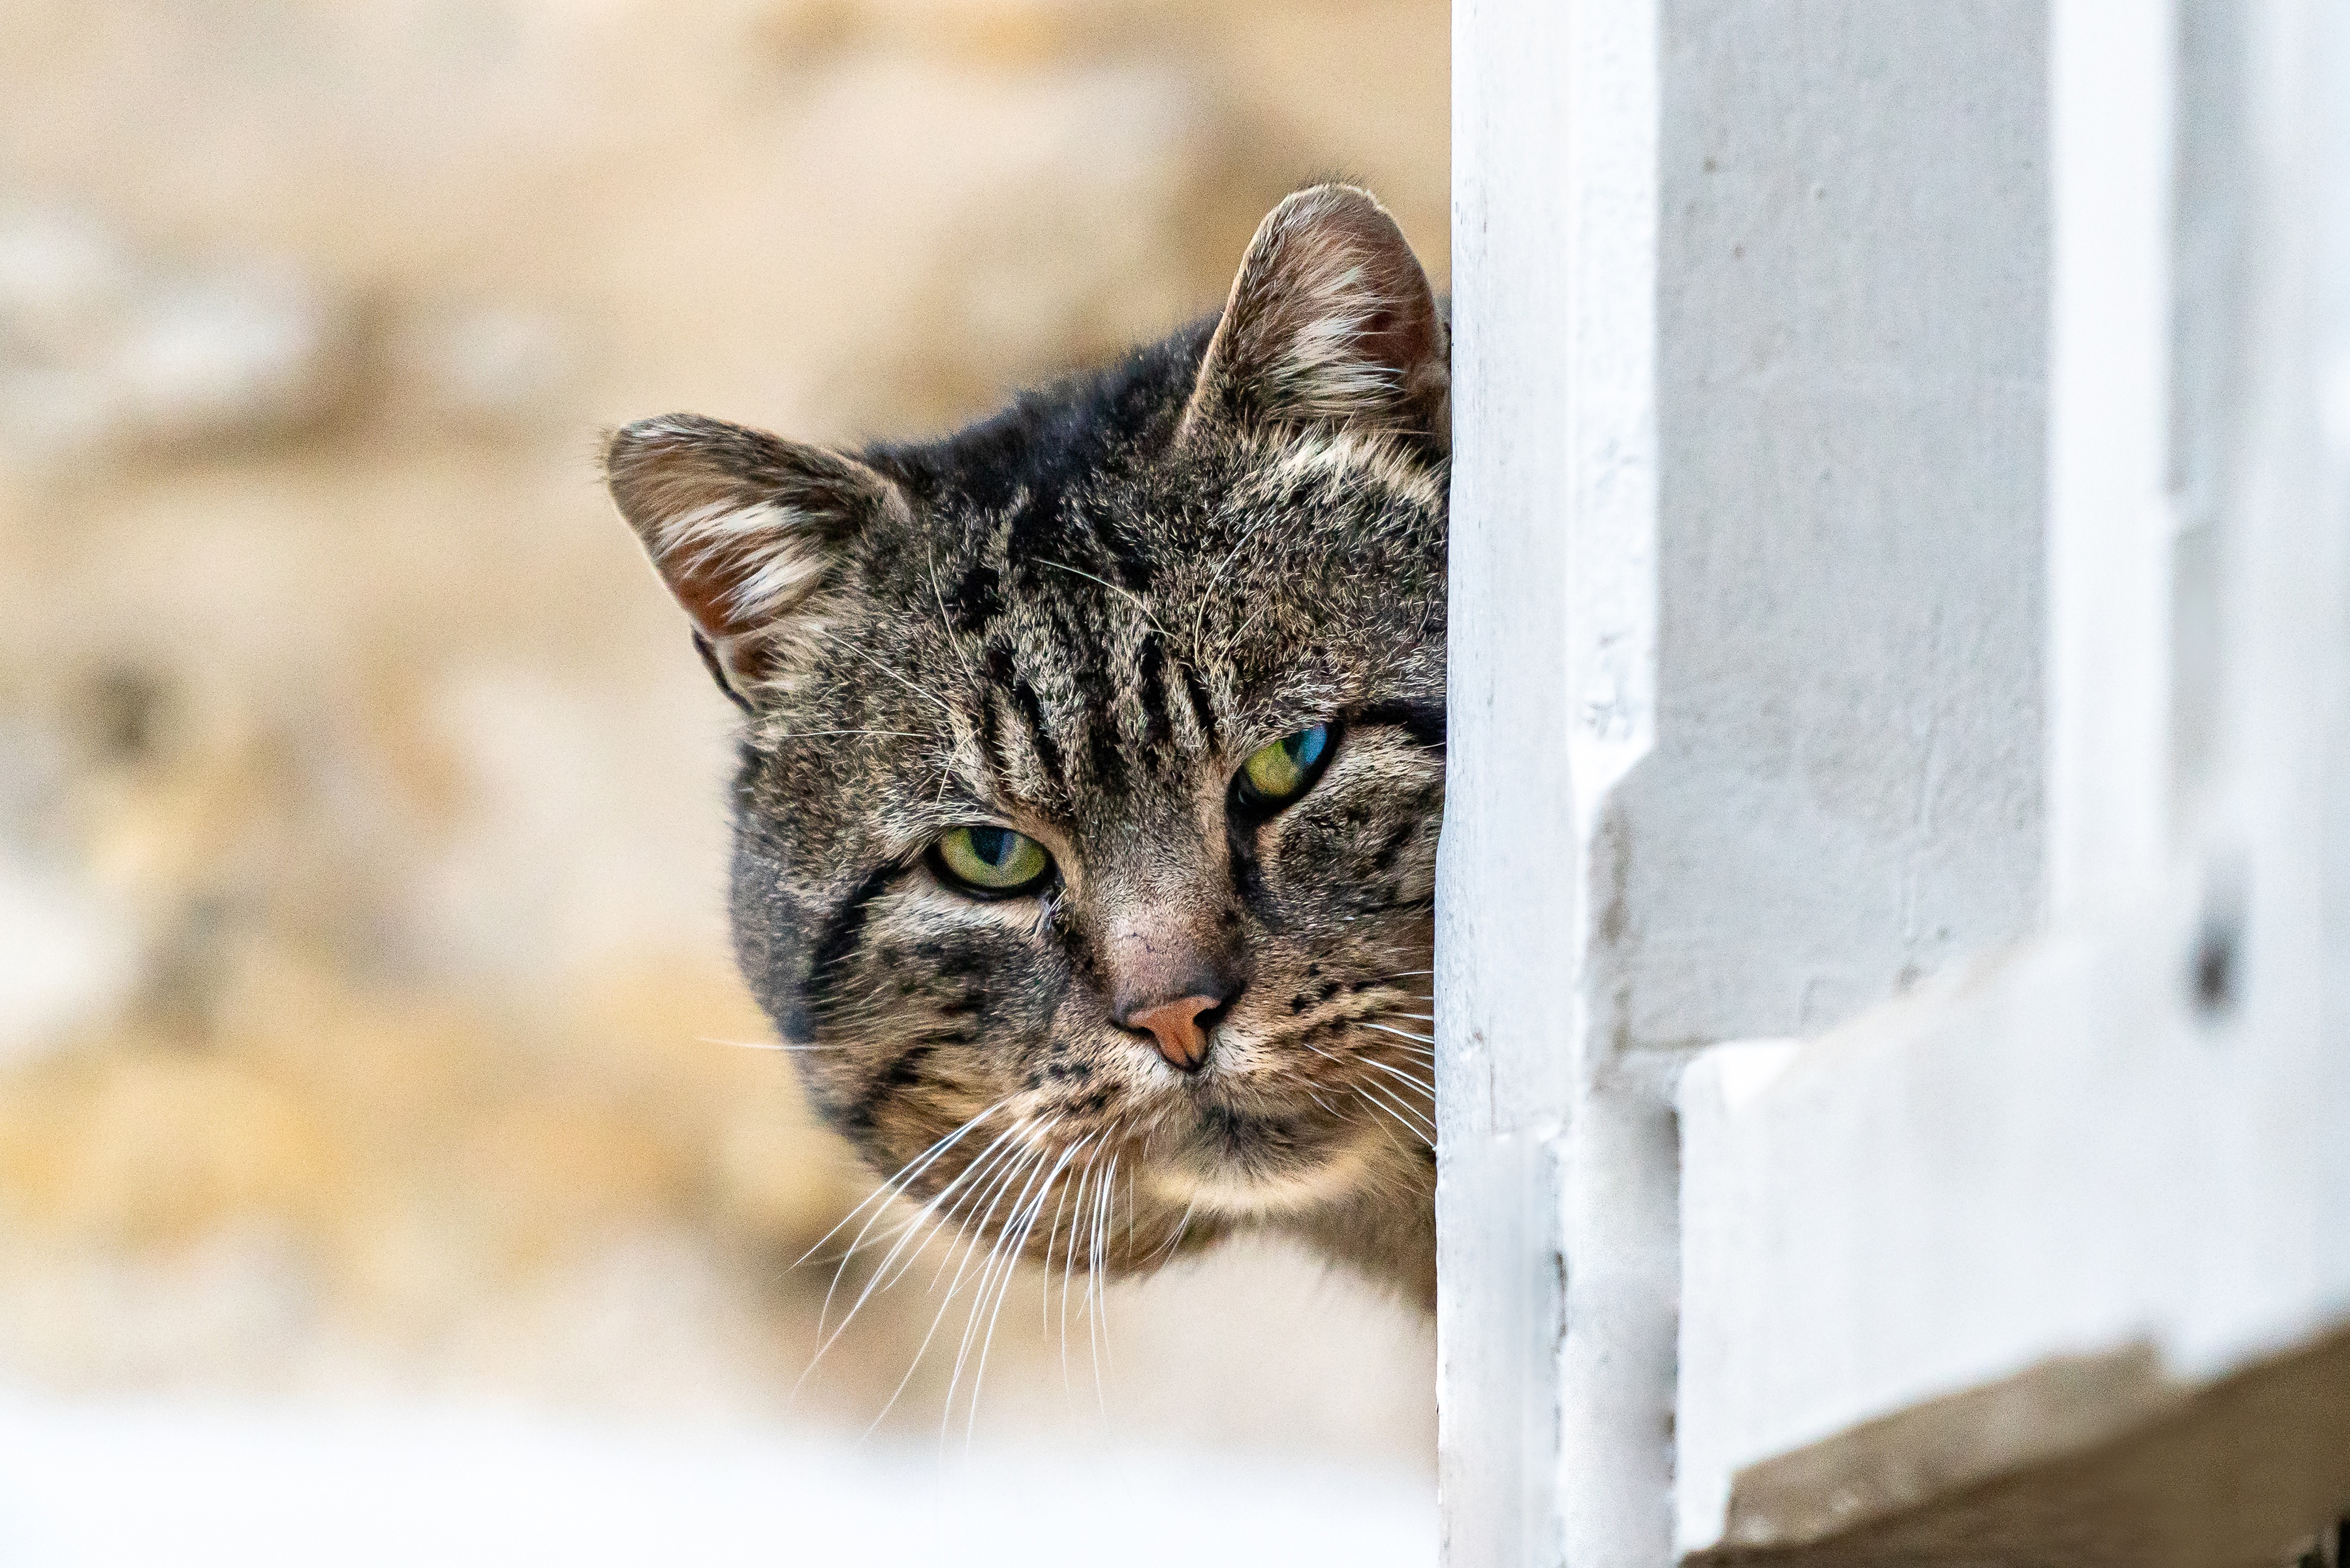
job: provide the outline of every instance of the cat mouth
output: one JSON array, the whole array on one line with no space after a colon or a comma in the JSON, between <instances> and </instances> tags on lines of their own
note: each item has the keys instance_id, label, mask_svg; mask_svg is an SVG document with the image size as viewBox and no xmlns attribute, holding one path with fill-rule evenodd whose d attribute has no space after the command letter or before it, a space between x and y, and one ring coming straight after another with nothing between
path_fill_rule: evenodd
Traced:
<instances>
[{"instance_id":1,"label":"cat mouth","mask_svg":"<svg viewBox=\"0 0 2350 1568\"><path fill-rule=\"evenodd\" d=\"M1362 1129L1349 1126L1312 1127L1290 1117L1259 1116L1211 1105L1201 1108L1197 1122L1172 1149L1153 1163L1153 1183L1166 1198L1227 1218L1255 1218L1313 1208L1360 1185L1370 1158Z\"/></svg>"}]
</instances>

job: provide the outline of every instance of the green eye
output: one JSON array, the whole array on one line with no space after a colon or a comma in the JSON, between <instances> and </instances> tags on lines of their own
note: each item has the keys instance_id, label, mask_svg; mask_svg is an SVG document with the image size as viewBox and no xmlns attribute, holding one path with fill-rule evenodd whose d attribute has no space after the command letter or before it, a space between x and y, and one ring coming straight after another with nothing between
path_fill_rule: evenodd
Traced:
<instances>
[{"instance_id":1,"label":"green eye","mask_svg":"<svg viewBox=\"0 0 2350 1568\"><path fill-rule=\"evenodd\" d=\"M1250 804L1263 807L1283 805L1303 794L1312 783L1329 749L1330 732L1326 725L1316 725L1259 749L1243 763L1240 783L1241 794Z\"/></svg>"},{"instance_id":2,"label":"green eye","mask_svg":"<svg viewBox=\"0 0 2350 1568\"><path fill-rule=\"evenodd\" d=\"M995 826L968 826L952 829L939 841L934 851L935 861L950 880L971 891L1000 896L1025 892L1042 881L1053 868L1049 855L1038 842L1015 831Z\"/></svg>"}]
</instances>

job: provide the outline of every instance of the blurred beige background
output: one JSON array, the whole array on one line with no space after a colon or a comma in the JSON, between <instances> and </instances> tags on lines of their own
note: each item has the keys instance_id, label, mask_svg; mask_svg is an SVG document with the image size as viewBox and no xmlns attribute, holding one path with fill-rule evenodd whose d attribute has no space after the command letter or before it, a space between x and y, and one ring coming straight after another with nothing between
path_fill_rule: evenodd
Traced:
<instances>
[{"instance_id":1,"label":"blurred beige background","mask_svg":"<svg viewBox=\"0 0 2350 1568\"><path fill-rule=\"evenodd\" d=\"M870 1185L806 1119L783 1055L732 1044L767 1037L728 968L721 915L728 710L596 484L596 431L629 417L686 407L825 440L937 431L990 407L1009 388L1106 354L1219 304L1254 220L1303 178L1343 171L1378 191L1444 280L1448 13L1440 0L0 0L0 1384L60 1395L152 1388L483 1390L591 1408L752 1410L861 1431L907 1370L939 1304L918 1276L873 1304L805 1385L827 1269L787 1266ZM1065 1386L1057 1324L1015 1292L987 1372L981 1434L1082 1425L1424 1461L1432 1438L1429 1337L1419 1322L1301 1259L1260 1251L1112 1294L1104 1397L1097 1403L1082 1324ZM937 1428L961 1302L889 1418Z\"/></svg>"}]
</instances>

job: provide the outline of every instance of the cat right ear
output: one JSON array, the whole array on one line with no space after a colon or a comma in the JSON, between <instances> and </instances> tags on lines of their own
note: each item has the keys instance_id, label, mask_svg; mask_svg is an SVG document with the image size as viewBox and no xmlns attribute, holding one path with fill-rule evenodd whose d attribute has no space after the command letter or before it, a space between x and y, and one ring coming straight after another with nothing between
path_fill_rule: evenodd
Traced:
<instances>
[{"instance_id":1,"label":"cat right ear","mask_svg":"<svg viewBox=\"0 0 2350 1568\"><path fill-rule=\"evenodd\" d=\"M605 476L611 496L669 589L691 619L714 675L740 703L742 689L768 678L783 645L806 639L810 602L828 582L852 538L886 511L907 504L895 483L874 469L845 455L701 416L674 414L631 423L611 435L605 452Z\"/></svg>"},{"instance_id":2,"label":"cat right ear","mask_svg":"<svg viewBox=\"0 0 2350 1568\"><path fill-rule=\"evenodd\" d=\"M1214 428L1315 424L1378 430L1415 437L1442 452L1450 447L1449 333L1444 314L1419 264L1390 213L1366 191L1331 182L1302 190L1286 198L1263 220L1253 240L1208 348L1180 427L1179 441Z\"/></svg>"}]
</instances>

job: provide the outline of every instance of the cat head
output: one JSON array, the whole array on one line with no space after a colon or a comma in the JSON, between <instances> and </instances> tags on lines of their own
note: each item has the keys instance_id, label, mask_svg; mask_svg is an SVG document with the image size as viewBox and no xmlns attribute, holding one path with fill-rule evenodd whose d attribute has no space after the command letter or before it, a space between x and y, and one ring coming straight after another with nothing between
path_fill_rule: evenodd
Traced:
<instances>
[{"instance_id":1,"label":"cat head","mask_svg":"<svg viewBox=\"0 0 2350 1568\"><path fill-rule=\"evenodd\" d=\"M1258 229L1223 311L1101 373L1048 388L944 441L838 453L691 415L647 420L617 432L607 454L611 493L681 606L713 670L749 711L736 784L733 912L739 961L826 1116L903 1193L1003 1254L1137 1270L1250 1221L1293 1225L1425 1294L1419 1248L1432 1178L1428 1009L1434 857L1442 801L1448 357L1445 317L1393 220L1364 192L1326 184L1293 194Z\"/></svg>"}]
</instances>

